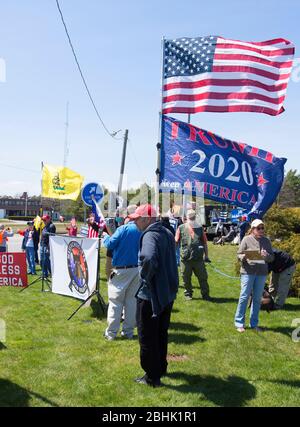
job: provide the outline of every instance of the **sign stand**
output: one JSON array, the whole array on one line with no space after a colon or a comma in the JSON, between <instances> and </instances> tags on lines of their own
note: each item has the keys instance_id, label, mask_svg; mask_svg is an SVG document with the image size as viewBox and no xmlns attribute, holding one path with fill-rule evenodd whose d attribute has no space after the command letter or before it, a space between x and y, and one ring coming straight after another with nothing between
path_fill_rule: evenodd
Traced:
<instances>
[{"instance_id":1,"label":"sign stand","mask_svg":"<svg viewBox=\"0 0 300 427\"><path fill-rule=\"evenodd\" d=\"M41 281L42 283L42 287L41 291L44 292L45 292L44 285L45 281L50 291L51 289L51 285L50 287L51 280L49 278L45 277L44 276L43 272L42 275L38 277L31 283L26 287L25 287L19 291L21 292L38 282ZM48 291L47 289L46 291Z\"/></svg>"},{"instance_id":2,"label":"sign stand","mask_svg":"<svg viewBox=\"0 0 300 427\"><path fill-rule=\"evenodd\" d=\"M96 287L95 289L87 299L81 303L79 307L75 310L67 320L70 320L80 309L82 307L92 298L96 295L100 307L104 315L106 312L106 305L100 293L99 285L100 281L100 256L101 242L99 237L98 239L98 249L97 270Z\"/></svg>"},{"instance_id":3,"label":"sign stand","mask_svg":"<svg viewBox=\"0 0 300 427\"><path fill-rule=\"evenodd\" d=\"M40 281L42 282L42 287L41 291L44 292L52 291L51 290L51 285L50 287L51 280L47 277L44 276L43 266L42 263L42 258L41 261L42 274L39 276L30 284L25 288L23 288L20 292L24 291L27 288L31 286ZM45 281L49 289L45 290L45 287L44 285ZM48 236L55 235L56 234L48 233L50 235Z\"/></svg>"}]
</instances>

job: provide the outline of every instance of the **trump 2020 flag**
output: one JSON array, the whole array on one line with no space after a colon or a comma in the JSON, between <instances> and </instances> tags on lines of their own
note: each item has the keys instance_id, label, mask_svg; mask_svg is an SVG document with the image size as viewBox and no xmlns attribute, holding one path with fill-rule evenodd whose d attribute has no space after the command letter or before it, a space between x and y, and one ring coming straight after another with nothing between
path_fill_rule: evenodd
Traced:
<instances>
[{"instance_id":1,"label":"trump 2020 flag","mask_svg":"<svg viewBox=\"0 0 300 427\"><path fill-rule=\"evenodd\" d=\"M53 166L49 165L43 165L42 178L42 196L50 198L64 199L77 200L80 193L84 177L72 170L66 167Z\"/></svg>"},{"instance_id":2,"label":"trump 2020 flag","mask_svg":"<svg viewBox=\"0 0 300 427\"><path fill-rule=\"evenodd\" d=\"M217 36L206 36L208 37L180 38L172 40L165 40L164 49L163 114L174 113L223 112L256 112L277 115L284 111L283 104L293 63L294 45L289 41L281 38L260 42L249 42L227 39Z\"/></svg>"},{"instance_id":3,"label":"trump 2020 flag","mask_svg":"<svg viewBox=\"0 0 300 427\"><path fill-rule=\"evenodd\" d=\"M205 130L167 116L162 116L162 141L160 187L161 191L171 191L197 195L222 203L234 205L245 209L254 216L262 217L275 200L283 183L285 158L277 158L271 153L249 145L223 138Z\"/></svg>"}]
</instances>

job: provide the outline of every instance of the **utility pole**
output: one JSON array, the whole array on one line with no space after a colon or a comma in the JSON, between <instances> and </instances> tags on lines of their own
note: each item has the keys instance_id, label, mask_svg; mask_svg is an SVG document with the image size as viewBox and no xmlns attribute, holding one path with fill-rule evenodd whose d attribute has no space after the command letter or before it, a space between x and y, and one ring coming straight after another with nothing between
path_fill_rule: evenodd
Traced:
<instances>
[{"instance_id":1,"label":"utility pole","mask_svg":"<svg viewBox=\"0 0 300 427\"><path fill-rule=\"evenodd\" d=\"M122 191L122 187L123 179L125 164L126 152L128 137L128 129L126 129L125 132L124 137L123 148L121 164L119 181L118 188L118 196L120 196Z\"/></svg>"}]
</instances>

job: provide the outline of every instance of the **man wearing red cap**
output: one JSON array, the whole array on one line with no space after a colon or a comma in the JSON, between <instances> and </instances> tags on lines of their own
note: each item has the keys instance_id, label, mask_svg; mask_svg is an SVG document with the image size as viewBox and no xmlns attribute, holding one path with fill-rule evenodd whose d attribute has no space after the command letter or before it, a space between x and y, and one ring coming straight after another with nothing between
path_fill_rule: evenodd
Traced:
<instances>
[{"instance_id":1,"label":"man wearing red cap","mask_svg":"<svg viewBox=\"0 0 300 427\"><path fill-rule=\"evenodd\" d=\"M135 320L136 304L136 300L135 295L139 286L138 258L139 242L141 233L132 221L117 228L113 234L104 236L103 243L106 248L112 252L112 271L109 278L108 285L108 292L109 304L107 314L107 328L104 334L108 341L115 339L119 331L122 312L124 313L124 320L122 324L122 328L121 337L129 339L133 338L134 330L136 324Z\"/></svg>"},{"instance_id":2,"label":"man wearing red cap","mask_svg":"<svg viewBox=\"0 0 300 427\"><path fill-rule=\"evenodd\" d=\"M45 225L43 229L41 234L40 247L40 257L42 272L43 277L46 278L51 274L50 257L49 236L51 234L55 234L56 232L56 228L54 224L52 223L51 218L49 215L43 215L42 219Z\"/></svg>"},{"instance_id":3,"label":"man wearing red cap","mask_svg":"<svg viewBox=\"0 0 300 427\"><path fill-rule=\"evenodd\" d=\"M168 332L172 307L178 290L178 273L177 268L174 236L161 222L157 221L157 212L150 204L139 206L129 218L134 219L137 226L142 233L140 241L139 263L140 267L140 287L137 293L137 311L136 315L140 347L140 358L141 366L145 372L144 376L135 380L138 383L156 387L161 385L160 379L167 372L167 356Z\"/></svg>"}]
</instances>

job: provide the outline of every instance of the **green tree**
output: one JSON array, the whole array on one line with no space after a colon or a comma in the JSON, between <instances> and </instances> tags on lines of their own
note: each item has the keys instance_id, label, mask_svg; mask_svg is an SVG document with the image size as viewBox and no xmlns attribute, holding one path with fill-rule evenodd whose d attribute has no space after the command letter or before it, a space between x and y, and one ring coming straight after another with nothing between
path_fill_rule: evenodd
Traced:
<instances>
[{"instance_id":1,"label":"green tree","mask_svg":"<svg viewBox=\"0 0 300 427\"><path fill-rule=\"evenodd\" d=\"M81 196L79 196L76 201L68 200L61 202L61 214L67 218L65 219L70 219L71 217L75 217L77 221L83 221L84 217L84 204L81 198Z\"/></svg>"},{"instance_id":2,"label":"green tree","mask_svg":"<svg viewBox=\"0 0 300 427\"><path fill-rule=\"evenodd\" d=\"M277 201L279 206L284 207L295 207L300 206L300 174L297 174L297 170L289 170L284 180L284 182Z\"/></svg>"},{"instance_id":3,"label":"green tree","mask_svg":"<svg viewBox=\"0 0 300 427\"><path fill-rule=\"evenodd\" d=\"M268 236L273 240L278 239L288 239L294 233L300 233L300 227L299 214L296 209L289 208L283 209L275 205L273 205L268 211L263 220L266 222Z\"/></svg>"}]
</instances>

